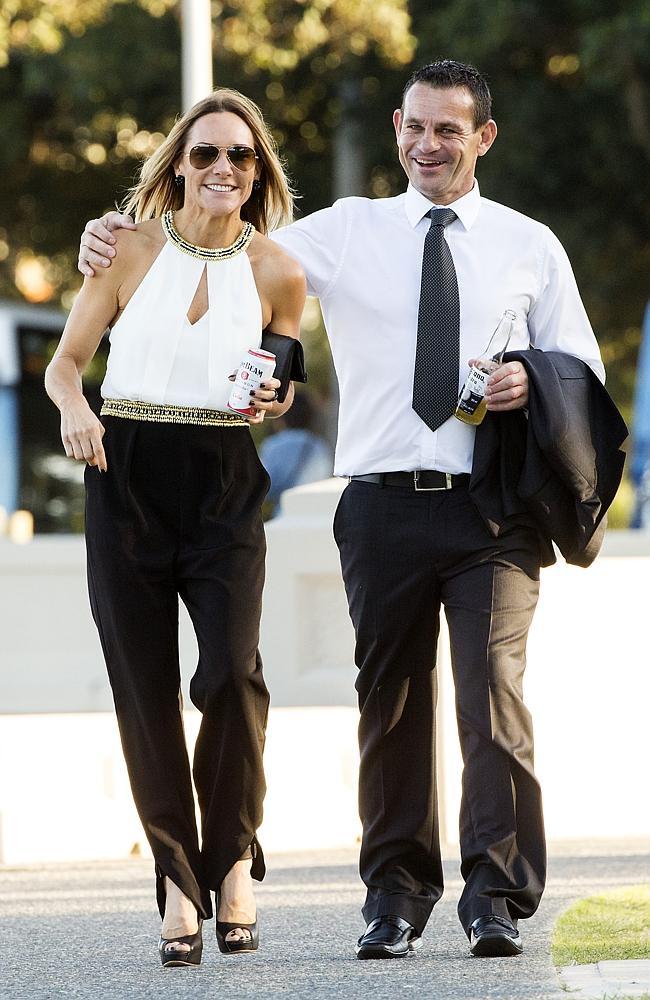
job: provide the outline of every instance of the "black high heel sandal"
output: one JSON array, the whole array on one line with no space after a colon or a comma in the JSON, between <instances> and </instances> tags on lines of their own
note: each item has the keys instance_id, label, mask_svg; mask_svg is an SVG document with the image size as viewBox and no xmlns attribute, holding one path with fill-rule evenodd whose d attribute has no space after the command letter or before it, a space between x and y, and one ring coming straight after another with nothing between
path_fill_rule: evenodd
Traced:
<instances>
[{"instance_id":1,"label":"black high heel sandal","mask_svg":"<svg viewBox=\"0 0 650 1000\"><path fill-rule=\"evenodd\" d=\"M257 951L259 944L259 931L257 920L253 923L233 923L215 920L215 929L218 946L221 953L226 954L235 954ZM250 932L250 937L226 940L227 935L233 930L242 930ZM220 901L220 892L216 892L216 913L218 913Z\"/></svg>"},{"instance_id":2,"label":"black high heel sandal","mask_svg":"<svg viewBox=\"0 0 650 1000\"><path fill-rule=\"evenodd\" d=\"M160 937L158 948L163 967L199 966L201 962L203 944L202 937L202 926L203 920L199 919L197 932L192 935L179 936L167 939ZM189 950L184 950L168 947L176 943L190 946Z\"/></svg>"}]
</instances>

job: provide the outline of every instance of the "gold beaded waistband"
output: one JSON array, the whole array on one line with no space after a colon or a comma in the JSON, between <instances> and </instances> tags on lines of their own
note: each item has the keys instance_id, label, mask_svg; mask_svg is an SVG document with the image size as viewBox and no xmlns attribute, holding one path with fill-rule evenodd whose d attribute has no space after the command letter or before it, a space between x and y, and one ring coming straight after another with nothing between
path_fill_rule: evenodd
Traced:
<instances>
[{"instance_id":1,"label":"gold beaded waistband","mask_svg":"<svg viewBox=\"0 0 650 1000\"><path fill-rule=\"evenodd\" d=\"M110 416L136 420L168 423L223 427L248 426L248 422L237 414L209 408L183 406L171 404L161 404L125 399L105 399L100 412L100 416Z\"/></svg>"}]
</instances>

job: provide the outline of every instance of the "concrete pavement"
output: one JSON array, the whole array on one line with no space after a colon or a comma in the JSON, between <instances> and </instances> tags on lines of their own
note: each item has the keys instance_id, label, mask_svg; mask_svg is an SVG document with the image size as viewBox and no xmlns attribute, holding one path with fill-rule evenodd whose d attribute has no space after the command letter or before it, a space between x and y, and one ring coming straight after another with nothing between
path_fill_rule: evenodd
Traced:
<instances>
[{"instance_id":1,"label":"concrete pavement","mask_svg":"<svg viewBox=\"0 0 650 1000\"><path fill-rule=\"evenodd\" d=\"M591 998L636 997L650 996L650 959L614 961L605 961L584 966L573 966L562 969L560 973L561 982L572 995L573 1000L587 1000Z\"/></svg>"},{"instance_id":2,"label":"concrete pavement","mask_svg":"<svg viewBox=\"0 0 650 1000\"><path fill-rule=\"evenodd\" d=\"M58 997L82 1000L142 1000L161 997L171 1000L265 1000L276 997L312 1000L341 997L347 1000L386 1000L414 996L439 1000L517 1000L556 1000L565 997L550 959L550 934L556 916L574 899L600 891L647 880L650 858L647 845L599 843L580 847L558 845L551 850L548 888L538 915L521 925L526 949L522 957L503 959L472 959L454 909L462 887L456 858L445 861L446 890L428 925L422 951L401 961L357 962L352 947L363 926L359 910L363 897L353 851L270 856L268 877L257 891L261 928L261 949L255 956L227 957L218 954L211 922L204 927L204 958L200 969L161 969L156 948L159 923L153 900L152 862L147 859L0 869L0 1000L47 1000Z\"/></svg>"}]
</instances>

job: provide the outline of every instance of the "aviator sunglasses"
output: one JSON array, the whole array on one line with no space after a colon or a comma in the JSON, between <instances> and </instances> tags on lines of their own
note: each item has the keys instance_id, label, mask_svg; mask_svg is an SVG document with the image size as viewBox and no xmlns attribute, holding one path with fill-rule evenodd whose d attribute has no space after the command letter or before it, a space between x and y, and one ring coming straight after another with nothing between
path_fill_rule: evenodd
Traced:
<instances>
[{"instance_id":1,"label":"aviator sunglasses","mask_svg":"<svg viewBox=\"0 0 650 1000\"><path fill-rule=\"evenodd\" d=\"M205 143L192 147L187 155L192 166L196 169L202 170L212 165L218 158L221 151L225 150L227 158L231 165L241 171L248 171L253 168L258 157L254 149L246 145L219 146Z\"/></svg>"}]
</instances>

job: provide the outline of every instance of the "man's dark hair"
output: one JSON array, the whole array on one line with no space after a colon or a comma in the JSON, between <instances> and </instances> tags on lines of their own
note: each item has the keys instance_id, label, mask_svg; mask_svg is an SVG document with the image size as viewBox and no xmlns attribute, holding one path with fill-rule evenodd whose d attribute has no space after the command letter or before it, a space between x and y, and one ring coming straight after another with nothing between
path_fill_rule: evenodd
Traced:
<instances>
[{"instance_id":1,"label":"man's dark hair","mask_svg":"<svg viewBox=\"0 0 650 1000\"><path fill-rule=\"evenodd\" d=\"M438 88L465 87L470 93L473 99L474 109L474 126L475 130L486 124L491 117L491 94L486 80L473 66L448 59L435 61L420 68L414 72L405 85L402 98L402 109L407 94L411 87L418 82L422 82Z\"/></svg>"}]
</instances>

